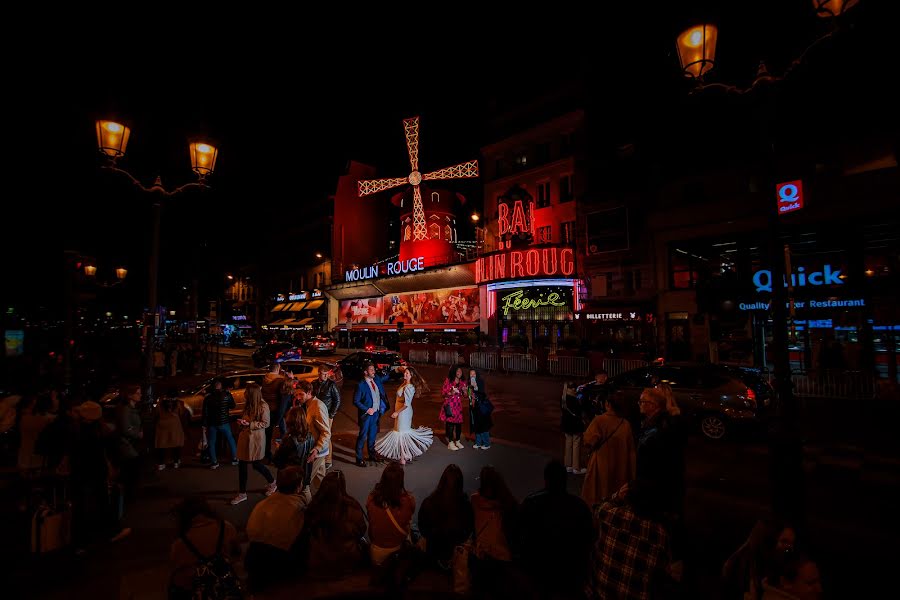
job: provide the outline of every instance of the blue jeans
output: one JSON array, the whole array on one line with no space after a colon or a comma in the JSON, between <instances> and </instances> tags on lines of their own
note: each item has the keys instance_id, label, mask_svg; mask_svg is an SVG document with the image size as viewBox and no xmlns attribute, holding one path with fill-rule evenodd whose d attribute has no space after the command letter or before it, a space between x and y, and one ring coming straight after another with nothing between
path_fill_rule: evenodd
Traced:
<instances>
[{"instance_id":1,"label":"blue jeans","mask_svg":"<svg viewBox=\"0 0 900 600\"><path fill-rule=\"evenodd\" d=\"M217 436L220 432L228 442L232 455L232 460L236 460L236 445L230 425L226 424L227 425L209 426L207 432L210 457L212 464L217 464L216 445L217 447Z\"/></svg>"},{"instance_id":2,"label":"blue jeans","mask_svg":"<svg viewBox=\"0 0 900 600\"><path fill-rule=\"evenodd\" d=\"M380 414L376 412L376 414L364 416L357 439L356 452L357 461L363 461L363 447L368 441L368 452L370 460L374 459L376 455L374 447L378 431Z\"/></svg>"},{"instance_id":3,"label":"blue jeans","mask_svg":"<svg viewBox=\"0 0 900 600\"><path fill-rule=\"evenodd\" d=\"M491 444L490 439L490 435L488 431L481 433L475 433L475 445L486 447L490 447Z\"/></svg>"}]
</instances>

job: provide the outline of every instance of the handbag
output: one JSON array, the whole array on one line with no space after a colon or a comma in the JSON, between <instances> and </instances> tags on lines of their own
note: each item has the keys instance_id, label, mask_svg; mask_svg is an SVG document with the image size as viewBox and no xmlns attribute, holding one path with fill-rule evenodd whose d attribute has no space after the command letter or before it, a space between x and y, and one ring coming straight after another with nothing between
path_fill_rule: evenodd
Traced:
<instances>
[{"instance_id":1,"label":"handbag","mask_svg":"<svg viewBox=\"0 0 900 600\"><path fill-rule=\"evenodd\" d=\"M445 417L450 418L452 418L453 414L452 407L448 404L450 403L445 403L443 407Z\"/></svg>"}]
</instances>

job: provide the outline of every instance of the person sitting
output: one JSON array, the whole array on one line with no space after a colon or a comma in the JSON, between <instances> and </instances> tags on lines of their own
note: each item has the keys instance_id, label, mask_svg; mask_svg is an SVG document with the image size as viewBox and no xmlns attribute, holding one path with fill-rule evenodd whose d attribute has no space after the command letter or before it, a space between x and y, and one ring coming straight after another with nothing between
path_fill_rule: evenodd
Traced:
<instances>
[{"instance_id":1,"label":"person sitting","mask_svg":"<svg viewBox=\"0 0 900 600\"><path fill-rule=\"evenodd\" d=\"M170 580L170 598L192 598L192 589L194 577L199 559L197 554L207 557L220 555L227 559L233 559L240 556L240 547L236 528L230 523L222 519L214 512L205 499L198 497L190 497L175 508L178 537L171 546L170 559L173 568Z\"/></svg>"},{"instance_id":2,"label":"person sitting","mask_svg":"<svg viewBox=\"0 0 900 600\"><path fill-rule=\"evenodd\" d=\"M592 517L589 509L582 499L567 492L566 487L567 472L561 462L555 460L548 463L544 470L545 488L530 495L523 501L520 512L520 543L523 565L536 584L541 598L577 598L582 597L592 538ZM547 548L553 548L553 552L548 553Z\"/></svg>"},{"instance_id":3,"label":"person sitting","mask_svg":"<svg viewBox=\"0 0 900 600\"><path fill-rule=\"evenodd\" d=\"M471 498L474 515L475 540L474 555L476 559L473 585L488 592L491 596L502 597L510 593L511 585L518 583L513 566L513 552L512 543L518 538L517 529L519 506L499 472L493 467L489 465L482 468L480 475L481 484L478 491Z\"/></svg>"},{"instance_id":4,"label":"person sitting","mask_svg":"<svg viewBox=\"0 0 900 600\"><path fill-rule=\"evenodd\" d=\"M369 517L369 535L372 563L379 567L392 554L400 550L405 540L409 539L412 518L416 505L415 498L404 488L404 470L398 463L391 463L385 469L379 482L367 498L367 509Z\"/></svg>"},{"instance_id":5,"label":"person sitting","mask_svg":"<svg viewBox=\"0 0 900 600\"><path fill-rule=\"evenodd\" d=\"M305 469L295 466L278 470L276 482L278 492L256 504L250 516L246 528L249 544L244 564L248 574L248 586L253 593L264 589L266 585L278 582L288 576L297 561L291 550L296 550L295 544L299 537L304 524L304 502L300 494L305 476Z\"/></svg>"},{"instance_id":6,"label":"person sitting","mask_svg":"<svg viewBox=\"0 0 900 600\"><path fill-rule=\"evenodd\" d=\"M459 466L451 464L445 468L436 490L424 500L419 511L418 522L419 529L426 542L426 555L444 569L448 568L455 547L466 542L474 529L474 516L471 503L463 488L463 474Z\"/></svg>"},{"instance_id":7,"label":"person sitting","mask_svg":"<svg viewBox=\"0 0 900 600\"><path fill-rule=\"evenodd\" d=\"M786 522L771 522L767 520L759 520L744 543L726 562L722 572L723 598L759 598L762 590L762 580L771 568L776 556L795 547L797 540L797 532L794 526Z\"/></svg>"},{"instance_id":8,"label":"person sitting","mask_svg":"<svg viewBox=\"0 0 900 600\"><path fill-rule=\"evenodd\" d=\"M367 527L365 512L359 502L347 493L345 476L341 470L333 470L325 476L318 491L307 508L299 547L304 565L310 575L323 578L340 578L356 572L366 559L363 542Z\"/></svg>"},{"instance_id":9,"label":"person sitting","mask_svg":"<svg viewBox=\"0 0 900 600\"><path fill-rule=\"evenodd\" d=\"M805 553L794 550L789 550L784 552L776 559L768 577L763 582L763 591L762 600L818 600L824 596L818 568L815 562Z\"/></svg>"}]
</instances>

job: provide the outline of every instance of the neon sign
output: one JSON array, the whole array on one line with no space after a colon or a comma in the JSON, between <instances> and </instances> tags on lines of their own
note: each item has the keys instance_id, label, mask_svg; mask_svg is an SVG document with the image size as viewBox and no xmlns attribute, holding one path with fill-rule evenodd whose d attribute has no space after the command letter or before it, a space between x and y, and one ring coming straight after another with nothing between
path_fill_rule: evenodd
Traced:
<instances>
[{"instance_id":1,"label":"neon sign","mask_svg":"<svg viewBox=\"0 0 900 600\"><path fill-rule=\"evenodd\" d=\"M831 285L844 285L843 276L840 269L833 270L831 264L826 264L822 271L814 271L807 274L804 266L798 267L796 273L791 274L791 287L797 287ZM772 292L772 275L770 270L764 269L756 272L753 276L753 283L756 287L756 292ZM786 276L784 282L784 287L789 287Z\"/></svg>"},{"instance_id":2,"label":"neon sign","mask_svg":"<svg viewBox=\"0 0 900 600\"><path fill-rule=\"evenodd\" d=\"M802 179L793 181L781 183L776 185L777 202L779 214L784 214L796 211L802 209L804 205L802 186Z\"/></svg>"},{"instance_id":3,"label":"neon sign","mask_svg":"<svg viewBox=\"0 0 900 600\"><path fill-rule=\"evenodd\" d=\"M509 250L488 255L478 258L475 263L476 277L476 283L480 284L496 281L523 278L546 277L571 277L575 271L574 249L567 247L541 247L528 249Z\"/></svg>"},{"instance_id":4,"label":"neon sign","mask_svg":"<svg viewBox=\"0 0 900 600\"><path fill-rule=\"evenodd\" d=\"M862 307L866 306L866 302L864 298L856 298L854 299L834 299L820 300L798 301L794 301L794 307L799 309L808 308L839 308ZM740 302L738 306L739 310L744 311L750 311L759 310L766 311L770 309L771 302L758 301L749 303ZM789 303L784 303L787 308Z\"/></svg>"},{"instance_id":5,"label":"neon sign","mask_svg":"<svg viewBox=\"0 0 900 600\"><path fill-rule=\"evenodd\" d=\"M288 301L301 301L306 300L308 296L307 292L299 292L301 293L296 293L288 295Z\"/></svg>"},{"instance_id":6,"label":"neon sign","mask_svg":"<svg viewBox=\"0 0 900 600\"><path fill-rule=\"evenodd\" d=\"M564 301L560 301L560 295L556 292L550 292L544 299L544 293L539 293L537 298L530 298L525 295L525 290L519 290L501 297L501 302L504 316L508 315L510 310L526 310L548 306L559 307L564 307L568 304Z\"/></svg>"},{"instance_id":7,"label":"neon sign","mask_svg":"<svg viewBox=\"0 0 900 600\"><path fill-rule=\"evenodd\" d=\"M425 268L424 261L424 257L420 257L386 263L386 275L399 275L423 270ZM351 269L345 272L345 281L355 281L378 278L382 273L378 263L368 267Z\"/></svg>"},{"instance_id":8,"label":"neon sign","mask_svg":"<svg viewBox=\"0 0 900 600\"><path fill-rule=\"evenodd\" d=\"M372 264L374 265L362 268L356 268L345 271L345 281L356 281L375 278L379 275L378 264Z\"/></svg>"},{"instance_id":9,"label":"neon sign","mask_svg":"<svg viewBox=\"0 0 900 600\"><path fill-rule=\"evenodd\" d=\"M535 235L533 214L534 216L534 202L528 202L527 214L523 200L515 200L512 204L512 210L510 215L510 204L501 202L498 206L498 235L501 240L499 245L501 249L507 248L511 248L511 242L508 238L522 234L526 234Z\"/></svg>"}]
</instances>

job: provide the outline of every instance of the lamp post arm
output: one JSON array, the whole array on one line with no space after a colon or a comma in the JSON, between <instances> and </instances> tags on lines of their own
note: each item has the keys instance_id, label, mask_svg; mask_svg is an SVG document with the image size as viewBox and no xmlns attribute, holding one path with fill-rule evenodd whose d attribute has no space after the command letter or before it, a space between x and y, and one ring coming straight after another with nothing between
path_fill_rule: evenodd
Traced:
<instances>
[{"instance_id":1,"label":"lamp post arm","mask_svg":"<svg viewBox=\"0 0 900 600\"><path fill-rule=\"evenodd\" d=\"M127 178L138 188L142 191L148 193L158 193L166 197L172 197L188 189L195 188L208 189L209 187L203 178L196 182L187 183L172 190L167 190L162 186L161 179L158 177L152 186L148 187L143 184L129 172L114 165L114 164L102 166L102 168L124 175Z\"/></svg>"}]
</instances>

